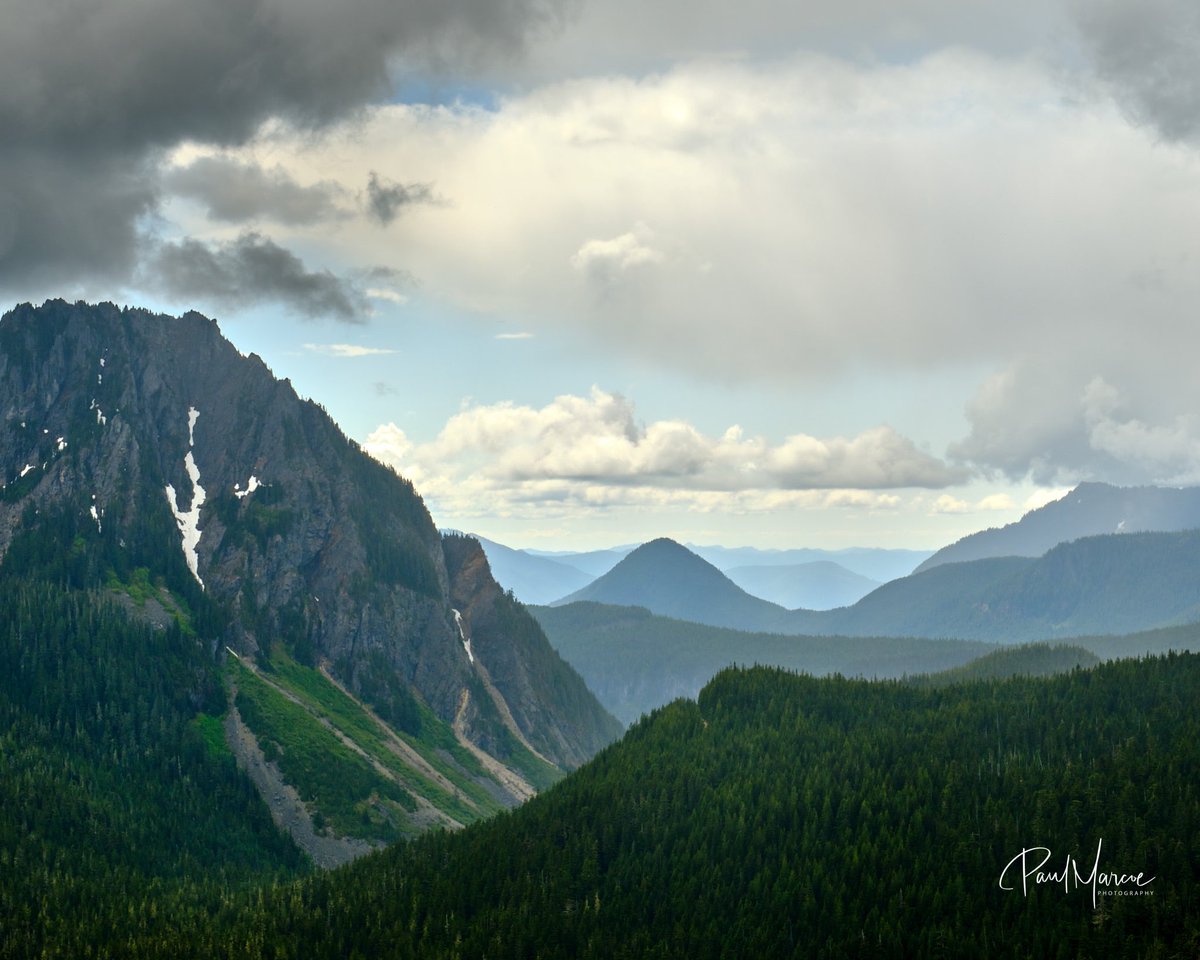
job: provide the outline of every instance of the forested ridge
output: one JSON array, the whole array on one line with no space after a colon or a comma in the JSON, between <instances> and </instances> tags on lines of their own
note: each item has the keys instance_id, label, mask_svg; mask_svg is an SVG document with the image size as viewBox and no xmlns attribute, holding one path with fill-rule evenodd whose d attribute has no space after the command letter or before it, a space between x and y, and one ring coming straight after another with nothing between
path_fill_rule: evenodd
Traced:
<instances>
[{"instance_id":1,"label":"forested ridge","mask_svg":"<svg viewBox=\"0 0 1200 960\"><path fill-rule=\"evenodd\" d=\"M207 849L215 833L213 793L195 771L229 769L183 716L206 710L204 677L187 698L152 694L149 719L132 723L132 750L118 746L122 733L104 734L97 749L130 756L169 729L183 744L172 775L148 757L147 778L162 777L158 791L199 792L191 809L175 798L118 792L127 820L81 849L69 823L94 814L65 807L61 823L35 813L50 801L94 807L95 789L78 781L5 776L2 951L8 956L393 957L1029 957L1194 957L1200 947L1200 779L1200 656L1173 656L1111 663L1049 679L985 680L931 689L901 683L806 677L766 668L724 670L693 701L679 701L653 713L579 771L522 807L461 831L428 835L333 872L295 877L296 865L263 820ZM1051 847L1056 870L1068 853L1089 871L1100 841L1104 868L1154 877L1148 897L1103 896L1093 910L1089 890L1032 885L1027 896L998 888L1001 870L1024 847ZM55 735L92 729L90 681L81 681L42 722ZM5 765L39 768L37 738L11 732L5 739ZM150 835L128 865L112 855L139 818ZM52 596L29 596L22 609L55 610ZM17 655L11 616L4 623L8 655ZM5 685L5 710L29 712ZM160 633L146 642L183 643ZM162 654L143 649L148 666Z\"/></svg>"},{"instance_id":2,"label":"forested ridge","mask_svg":"<svg viewBox=\"0 0 1200 960\"><path fill-rule=\"evenodd\" d=\"M260 920L243 919L283 956L544 956L549 957L1194 956L1200 943L1200 752L1193 706L1200 691L1200 657L1175 655L1155 660L1119 662L1049 680L1015 680L922 690L900 684L800 677L772 669L723 671L694 702L681 701L653 714L577 774L521 809L454 836L437 835L372 858L342 873L313 878L267 902ZM1025 896L998 888L1000 871L1022 848L1043 845L1082 861L1085 875L1102 839L1105 867L1154 876L1152 897L1102 897L1096 910L1085 891L1042 886Z\"/></svg>"},{"instance_id":3,"label":"forested ridge","mask_svg":"<svg viewBox=\"0 0 1200 960\"><path fill-rule=\"evenodd\" d=\"M215 717L225 710L225 695L214 667L194 635L176 625L159 630L131 621L110 597L43 584L0 580L0 954L7 957L90 957L121 953L120 942L141 937L148 926L160 925L176 903L203 901L206 910L233 892L273 877L291 877L307 869L298 850L276 829L254 788L237 770Z\"/></svg>"}]
</instances>

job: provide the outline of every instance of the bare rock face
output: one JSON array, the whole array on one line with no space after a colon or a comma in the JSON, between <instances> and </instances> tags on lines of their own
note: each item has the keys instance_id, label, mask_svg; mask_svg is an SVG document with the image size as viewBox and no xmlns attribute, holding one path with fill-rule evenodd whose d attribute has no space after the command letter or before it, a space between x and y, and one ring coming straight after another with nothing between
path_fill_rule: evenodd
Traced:
<instances>
[{"instance_id":1,"label":"bare rock face","mask_svg":"<svg viewBox=\"0 0 1200 960\"><path fill-rule=\"evenodd\" d=\"M504 592L493 579L483 549L475 538L445 535L443 545L452 602L461 615L465 636L470 639L472 651L492 685L502 698L519 736L535 753L575 767L620 734L620 725L599 706L581 678L549 645L535 619L511 595ZM554 717L570 718L560 723Z\"/></svg>"},{"instance_id":2,"label":"bare rock face","mask_svg":"<svg viewBox=\"0 0 1200 960\"><path fill-rule=\"evenodd\" d=\"M495 612L500 592L483 562L460 574L461 593L453 597L441 538L413 485L364 454L314 402L301 399L256 356L243 357L221 334L216 323L194 312L175 319L134 309L51 301L40 307L21 305L0 319L0 555L21 549L21 531L50 522L79 547L81 574L99 581L147 567L192 605L212 643L250 654L281 641L307 662L329 661L338 677L356 692L397 679L447 721L453 719L463 690L476 681L477 671L465 653L454 614L458 604L479 620L478 651L526 734L558 765L575 766L615 735L612 720L585 689L564 700L554 692L578 679L544 641L509 638ZM530 657L552 664L548 672L527 662Z\"/></svg>"}]
</instances>

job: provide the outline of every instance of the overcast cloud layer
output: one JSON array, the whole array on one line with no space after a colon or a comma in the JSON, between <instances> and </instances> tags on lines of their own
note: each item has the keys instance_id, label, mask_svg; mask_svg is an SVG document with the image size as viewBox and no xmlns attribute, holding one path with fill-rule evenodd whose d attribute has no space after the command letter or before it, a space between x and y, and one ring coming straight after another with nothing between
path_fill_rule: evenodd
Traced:
<instances>
[{"instance_id":1,"label":"overcast cloud layer","mask_svg":"<svg viewBox=\"0 0 1200 960\"><path fill-rule=\"evenodd\" d=\"M985 371L973 393L944 399L965 412L966 430L948 449L931 450L889 426L886 410L846 439L798 421L785 439L701 433L680 413L642 428L629 401L603 392L544 399L543 406L475 405L449 420L435 441L413 444L399 427L378 430L371 445L446 496L604 501L675 498L694 505L846 497L880 508L899 490L926 490L934 514L1013 508L941 491L971 476L1058 485L1090 477L1120 482L1200 483L1200 389L1191 367L1200 350L1200 9L1190 0L963 3L958 0L635 4L634 0L353 0L337 5L306 0L70 0L42 5L0 0L0 290L12 298L148 292L187 309L283 308L289 317L367 323L378 303L401 307L416 288L427 301L501 322L527 339L569 331L598 352L655 365L697 382L812 384L900 371L935 378L963 369ZM339 354L342 359L380 352L366 342Z\"/></svg>"},{"instance_id":2,"label":"overcast cloud layer","mask_svg":"<svg viewBox=\"0 0 1200 960\"><path fill-rule=\"evenodd\" d=\"M851 371L909 369L936 375L964 364L993 368L974 396L947 398L965 408L970 429L949 454L984 474L1058 484L1091 477L1119 482L1186 483L1200 481L1200 424L1186 413L1200 400L1190 366L1200 347L1200 277L1194 262L1200 243L1200 156L1189 145L1167 141L1154 125L1130 123L1124 107L1097 93L1084 101L1068 95L1054 70L953 50L909 64L865 67L817 56L764 64L699 64L637 81L618 77L573 81L507 100L497 109L385 107L354 136L361 160L334 146L306 174L328 163L353 182L371 156L389 156L417 177L436 177L446 205L410 211L388 234L428 291L471 310L549 331L566 324L588 332L596 346L724 382L835 380ZM341 242L366 258L378 243L373 232L348 229Z\"/></svg>"}]
</instances>

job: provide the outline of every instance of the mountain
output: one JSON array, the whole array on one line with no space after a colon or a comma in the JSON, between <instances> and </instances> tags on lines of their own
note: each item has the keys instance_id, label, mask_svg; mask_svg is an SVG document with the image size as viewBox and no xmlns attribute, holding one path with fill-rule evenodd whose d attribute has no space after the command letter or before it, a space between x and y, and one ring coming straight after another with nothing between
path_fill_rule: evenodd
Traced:
<instances>
[{"instance_id":1,"label":"mountain","mask_svg":"<svg viewBox=\"0 0 1200 960\"><path fill-rule=\"evenodd\" d=\"M751 595L764 599L788 609L802 608L816 610L824 610L853 604L879 586L880 582L857 574L836 563L827 560L788 565L746 566L728 568L724 573L733 582Z\"/></svg>"},{"instance_id":2,"label":"mountain","mask_svg":"<svg viewBox=\"0 0 1200 960\"><path fill-rule=\"evenodd\" d=\"M923 561L932 556L932 551L884 548L848 548L828 550L814 548L772 549L760 549L752 547L727 547L687 543L687 548L724 572L743 566L788 566L816 562L834 562L856 574L878 582L885 582L910 574Z\"/></svg>"},{"instance_id":3,"label":"mountain","mask_svg":"<svg viewBox=\"0 0 1200 960\"><path fill-rule=\"evenodd\" d=\"M475 534L475 538L482 546L494 577L503 588L511 590L521 603L545 604L585 586L595 578L568 563L508 547Z\"/></svg>"},{"instance_id":4,"label":"mountain","mask_svg":"<svg viewBox=\"0 0 1200 960\"><path fill-rule=\"evenodd\" d=\"M533 556L548 558L575 568L586 574L590 579L594 579L606 573L634 549L635 545L614 547L610 549L578 552L568 551L546 551L531 549L523 551Z\"/></svg>"},{"instance_id":5,"label":"mountain","mask_svg":"<svg viewBox=\"0 0 1200 960\"><path fill-rule=\"evenodd\" d=\"M1090 537L1061 544L1039 558L1004 557L940 565L884 585L851 607L825 612L794 611L785 615L776 628L791 633L842 633L850 635L952 637L1009 643L1062 638L1086 634L1120 634L1200 620L1200 530L1175 533L1137 533Z\"/></svg>"},{"instance_id":6,"label":"mountain","mask_svg":"<svg viewBox=\"0 0 1200 960\"><path fill-rule=\"evenodd\" d=\"M461 822L513 804L592 755L620 731L575 673L552 649L531 617L496 586L477 541L439 535L413 486L357 449L317 404L302 400L256 356L242 357L213 322L193 312L176 319L133 309L49 301L43 307L20 306L0 319L0 578L111 596L131 616L161 630L177 624L224 673L232 695L223 707L228 745L247 769L270 768L300 794L292 814L328 818L315 797L328 790L346 810L359 806L366 838L405 834L436 822ZM331 783L318 744L345 750L344 776ZM263 782L259 790L274 797L278 783ZM279 823L292 815L274 808Z\"/></svg>"},{"instance_id":7,"label":"mountain","mask_svg":"<svg viewBox=\"0 0 1200 960\"><path fill-rule=\"evenodd\" d=\"M710 625L754 629L760 624L772 622L785 612L782 607L749 595L713 566L679 544L667 538L660 538L645 544L632 551L611 570L585 587L557 601L555 605L584 601L627 606L641 606L661 615Z\"/></svg>"},{"instance_id":8,"label":"mountain","mask_svg":"<svg viewBox=\"0 0 1200 960\"><path fill-rule=\"evenodd\" d=\"M1019 674L1036 675L1094 663L1096 659L1124 658L1200 649L1200 622L1122 634L1075 634L1064 629L1055 645L1040 644L995 648L996 641L937 639L912 635L798 635L746 632L658 616L643 608L578 602L562 606L531 608L554 647L578 670L609 711L627 723L679 697L692 697L718 672L729 665L750 663L777 666L814 675L836 674L885 679L934 673L933 683ZM990 568L998 580L1014 570L1026 572L1035 585L1041 576L1033 561L1011 557L1007 560L949 565L911 579L924 582L930 623L955 621L964 633L982 621L966 622L972 606L986 606L994 580L972 587L973 568ZM873 611L868 625L896 622L905 628L904 611L912 597L897 586L895 594ZM1105 605L1095 618L1106 627L1119 622L1120 607L1131 604L1131 595L1121 592L1119 582L1109 588L1096 591ZM1029 623L1011 621L999 641L1018 635L1026 641L1047 632L1047 628L1029 629ZM839 624L848 631L856 624L843 618ZM816 614L827 624L832 617Z\"/></svg>"},{"instance_id":9,"label":"mountain","mask_svg":"<svg viewBox=\"0 0 1200 960\"><path fill-rule=\"evenodd\" d=\"M1028 513L1017 522L972 534L938 551L922 563L914 572L921 572L943 564L1003 556L1041 556L1057 544L1093 535L1147 531L1179 531L1200 528L1200 488L1118 487L1103 483L1082 483L1064 497Z\"/></svg>"},{"instance_id":10,"label":"mountain","mask_svg":"<svg viewBox=\"0 0 1200 960\"><path fill-rule=\"evenodd\" d=\"M15 955L79 955L83 943L96 955L220 957L523 957L581 958L869 957L1191 957L1200 938L1200 853L1192 839L1200 832L1200 714L1184 708L1200 699L1200 656L1116 662L1046 679L1023 678L937 687L798 676L763 668L723 671L692 701L677 701L642 721L580 771L519 809L456 833L434 832L341 869L286 883L145 889L128 899L102 888L64 925L43 910L11 911L5 933ZM1041 848L1067 881L1036 878ZM2 871L0 885L24 882L21 871Z\"/></svg>"},{"instance_id":11,"label":"mountain","mask_svg":"<svg viewBox=\"0 0 1200 960\"><path fill-rule=\"evenodd\" d=\"M642 607L614 606L582 601L562 606L532 608L532 612L559 653L579 672L607 709L624 722L631 723L650 711L681 697L693 698L720 670L739 663L777 666L818 676L834 674L886 679L939 671L962 665L996 648L983 642L889 637L787 636L776 633L746 632L659 616Z\"/></svg>"},{"instance_id":12,"label":"mountain","mask_svg":"<svg viewBox=\"0 0 1200 960\"><path fill-rule=\"evenodd\" d=\"M1123 634L1200 620L1200 530L1174 533L1137 533L1091 537L1061 544L1039 558L1003 557L942 565L884 584L851 606L828 610L789 610L747 594L720 571L672 540L657 540L636 549L607 574L553 605L587 601L610 605L642 607L661 616L744 631L814 636L902 637L950 638L1005 643L1058 639L1085 634Z\"/></svg>"}]
</instances>

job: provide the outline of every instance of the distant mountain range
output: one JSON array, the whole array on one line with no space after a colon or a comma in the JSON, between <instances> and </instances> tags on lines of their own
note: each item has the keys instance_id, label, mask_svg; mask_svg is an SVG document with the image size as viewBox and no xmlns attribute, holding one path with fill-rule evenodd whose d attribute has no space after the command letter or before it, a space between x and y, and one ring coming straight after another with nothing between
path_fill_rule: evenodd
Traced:
<instances>
[{"instance_id":1,"label":"distant mountain range","mask_svg":"<svg viewBox=\"0 0 1200 960\"><path fill-rule=\"evenodd\" d=\"M784 607L823 610L853 603L883 582L908 574L932 552L862 547L833 551L815 549L765 550L749 547L698 546L687 544L689 550L723 572L749 594ZM563 599L612 569L636 548L632 546L581 552L514 549L474 533L483 546L497 581L523 602L541 605Z\"/></svg>"},{"instance_id":2,"label":"distant mountain range","mask_svg":"<svg viewBox=\"0 0 1200 960\"><path fill-rule=\"evenodd\" d=\"M476 535L477 539L483 548L493 575L501 586L512 591L522 603L547 604L592 582L593 576L574 566L548 556L535 555L525 551L517 550ZM621 558L617 555L613 560L614 565Z\"/></svg>"},{"instance_id":3,"label":"distant mountain range","mask_svg":"<svg viewBox=\"0 0 1200 960\"><path fill-rule=\"evenodd\" d=\"M591 578L597 577L607 572L638 545L634 544L606 549L580 552L562 551L540 551L532 549L519 551L537 557L544 557L580 570Z\"/></svg>"},{"instance_id":4,"label":"distant mountain range","mask_svg":"<svg viewBox=\"0 0 1200 960\"><path fill-rule=\"evenodd\" d=\"M1017 522L971 534L936 552L917 567L916 573L944 564L1004 556L1039 557L1060 543L1095 535L1151 531L1170 532L1200 528L1200 488L1118 487L1103 483L1082 483L1062 498L1028 513Z\"/></svg>"},{"instance_id":5,"label":"distant mountain range","mask_svg":"<svg viewBox=\"0 0 1200 960\"><path fill-rule=\"evenodd\" d=\"M1010 643L1059 638L1083 633L1116 634L1200 620L1200 531L1099 536L1061 544L1040 558L1002 557L942 565L883 585L851 606L828 611L790 610L749 595L716 568L674 541L659 539L636 549L605 575L555 605L581 601L643 607L658 615L747 631L813 635L948 637Z\"/></svg>"},{"instance_id":6,"label":"distant mountain range","mask_svg":"<svg viewBox=\"0 0 1200 960\"><path fill-rule=\"evenodd\" d=\"M847 570L880 583L910 574L921 563L932 555L932 551L885 548L862 547L828 550L809 548L798 548L782 550L766 550L750 547L729 548L718 546L706 546L687 543L686 547L724 572L742 566L786 566L825 561L835 563Z\"/></svg>"},{"instance_id":7,"label":"distant mountain range","mask_svg":"<svg viewBox=\"0 0 1200 960\"><path fill-rule=\"evenodd\" d=\"M739 663L777 666L816 676L836 674L883 679L913 678L916 683L930 685L1014 675L1045 675L1095 663L1097 659L1112 659L1187 650L1200 650L1200 623L1118 635L1069 636L1063 643L1002 646L975 640L866 636L797 636L732 630L655 615L644 608L578 602L563 606L530 608L555 648L580 673L608 711L629 725L641 715L680 697L693 697L721 669Z\"/></svg>"},{"instance_id":8,"label":"distant mountain range","mask_svg":"<svg viewBox=\"0 0 1200 960\"><path fill-rule=\"evenodd\" d=\"M865 577L831 561L826 560L775 566L747 566L733 567L724 571L727 577L749 594L790 609L802 608L816 610L830 609L853 604L881 585L879 581Z\"/></svg>"},{"instance_id":9,"label":"distant mountain range","mask_svg":"<svg viewBox=\"0 0 1200 960\"><path fill-rule=\"evenodd\" d=\"M1148 532L1180 532L1200 528L1200 488L1117 487L1102 483L1082 483L1064 497L1029 513L1015 523L974 533L935 552L861 547L834 551L806 548L779 550L687 544L686 551L707 563L711 570L692 564L690 574L677 569L661 550L653 559L639 553L636 567L600 582L640 549L624 546L587 552L516 550L480 537L497 580L524 602L542 605L585 599L608 603L643 605L656 613L744 629L804 633L835 628L867 633L924 630L986 630L962 612L952 613L956 588L986 595L998 568L981 567L951 575L944 581L926 581L875 597L852 614L842 613L828 622L799 613L788 618L778 610L820 612L856 605L882 585L954 563L1017 557L1037 559L1060 544L1097 535ZM925 602L944 589L945 616L933 616L919 603L891 622L893 597ZM1021 634L1057 636L1065 625L1048 622L1018 626ZM1140 628L1152 619L1149 611L1134 618ZM728 583L712 576L712 569L723 574ZM773 606L752 603L742 593Z\"/></svg>"}]
</instances>

